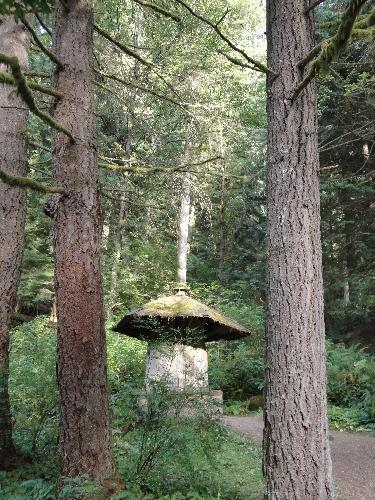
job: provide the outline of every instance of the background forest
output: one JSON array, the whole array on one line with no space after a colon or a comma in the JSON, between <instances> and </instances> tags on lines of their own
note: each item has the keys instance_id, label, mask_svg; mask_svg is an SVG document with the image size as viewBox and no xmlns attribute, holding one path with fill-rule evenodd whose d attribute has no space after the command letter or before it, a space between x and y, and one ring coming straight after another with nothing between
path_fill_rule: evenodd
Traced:
<instances>
[{"instance_id":1,"label":"background forest","mask_svg":"<svg viewBox=\"0 0 375 500\"><path fill-rule=\"evenodd\" d=\"M212 305L250 329L253 335L246 341L213 344L210 349L209 386L223 390L227 414L240 415L261 410L264 375L265 215L266 96L264 75L232 63L218 34L179 6L163 0L157 3L175 14L173 18L149 8L144 1L106 0L95 3L95 23L142 55L141 60L127 55L99 34L95 34L97 144L100 172L101 208L101 240L108 347L109 378L116 454L120 473L134 489L134 499L143 491L147 498L237 498L257 498L262 496L259 451L254 444L199 417L189 424L170 429L167 413L157 405L161 424L157 432L150 422L134 429L135 414L129 401L133 390L142 385L146 352L146 344L111 332L111 326L129 310L172 289L176 280L178 218L187 140L191 143L189 184L191 196L188 278L192 296ZM322 231L327 349L329 415L332 428L375 431L375 321L374 266L375 256L374 221L375 83L373 30L366 38L355 38L319 83L319 130L321 173ZM44 195L28 191L26 240L14 327L11 337L10 391L17 446L38 459L19 471L0 476L4 488L0 498L53 498L56 473L57 393L55 377L55 331L49 320L54 303L52 249L49 218L43 214ZM262 0L194 1L194 8L216 23L228 9L220 29L258 59L265 60L265 9ZM52 174L49 129L32 114L29 116L29 176L38 181L49 184ZM317 40L328 37L336 27L336 14L345 2L327 0L317 10ZM38 84L47 84L52 64L32 41L28 77ZM33 28L44 45L50 46L50 15L44 13L42 21L34 19ZM166 441L149 468L140 443ZM41 109L49 109L51 99L42 93L36 98ZM88 483L67 486L66 499L74 488L91 491ZM201 438L199 445L191 438L198 433ZM187 450L183 457L174 450L178 448Z\"/></svg>"}]
</instances>

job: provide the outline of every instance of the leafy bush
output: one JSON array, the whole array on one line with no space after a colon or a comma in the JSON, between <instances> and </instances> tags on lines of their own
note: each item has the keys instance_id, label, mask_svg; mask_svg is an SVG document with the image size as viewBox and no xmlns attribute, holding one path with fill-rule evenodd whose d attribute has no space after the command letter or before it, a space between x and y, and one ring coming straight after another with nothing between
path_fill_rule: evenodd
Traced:
<instances>
[{"instance_id":1,"label":"leafy bush","mask_svg":"<svg viewBox=\"0 0 375 500\"><path fill-rule=\"evenodd\" d=\"M247 407L246 401L227 400L226 402L225 400L224 410L224 414L228 415L237 416L245 416L249 414Z\"/></svg>"},{"instance_id":2,"label":"leafy bush","mask_svg":"<svg viewBox=\"0 0 375 500\"><path fill-rule=\"evenodd\" d=\"M114 499L136 500L140 498L151 499L229 499L262 498L262 480L259 448L250 440L221 427L211 416L212 410L205 402L194 416L187 416L181 411L172 415L170 411L173 395L162 390L156 392L146 412L138 405L139 388L143 385L146 350L146 343L108 332L108 373L113 424L114 453L127 490L116 495ZM13 415L15 419L15 434L17 445L32 455L33 463L14 472L0 474L1 491L0 499L15 500L26 499L47 500L56 498L56 482L58 477L57 428L57 393L55 375L56 331L48 327L48 319L40 317L13 330L11 340L10 391ZM64 483L59 498L67 498L84 493L96 499L95 486L83 477L74 482ZM188 396L179 393L179 398Z\"/></svg>"},{"instance_id":3,"label":"leafy bush","mask_svg":"<svg viewBox=\"0 0 375 500\"><path fill-rule=\"evenodd\" d=\"M225 399L236 400L245 400L252 396L262 392L264 385L264 366L263 353L259 354L253 351L252 346L246 341L224 345L220 343L213 345L209 348L209 379L212 389L219 389L223 390Z\"/></svg>"},{"instance_id":4,"label":"leafy bush","mask_svg":"<svg viewBox=\"0 0 375 500\"><path fill-rule=\"evenodd\" d=\"M56 331L48 327L48 319L44 317L39 317L30 322L26 322L12 331L10 347L10 372L9 387L12 410L14 421L14 436L17 446L25 453L34 454L43 452L48 448L55 448L57 437L57 403L58 397L56 381Z\"/></svg>"},{"instance_id":5,"label":"leafy bush","mask_svg":"<svg viewBox=\"0 0 375 500\"><path fill-rule=\"evenodd\" d=\"M251 440L241 437L221 426L213 417L211 407L204 398L183 392L171 393L165 386L157 385L149 397L147 408L134 402L126 407L136 409L136 420L122 432L123 427L119 426L115 431L118 468L125 484L138 487L140 491L149 491L158 498L185 498L225 498L229 499L262 498L262 478L260 466L260 449ZM194 412L187 415L185 410L193 405ZM126 412L125 421L130 417Z\"/></svg>"},{"instance_id":6,"label":"leafy bush","mask_svg":"<svg viewBox=\"0 0 375 500\"><path fill-rule=\"evenodd\" d=\"M346 346L343 344L334 344L331 342L327 342L327 370L328 384L327 389L328 399L333 405L342 407L355 409L350 418L355 418L357 423L356 427L361 426L371 430L375 428L375 360L373 356L357 346Z\"/></svg>"},{"instance_id":7,"label":"leafy bush","mask_svg":"<svg viewBox=\"0 0 375 500\"><path fill-rule=\"evenodd\" d=\"M328 413L330 428L341 431L351 431L360 430L359 423L362 416L362 412L357 408L345 408L329 404L328 407Z\"/></svg>"}]
</instances>

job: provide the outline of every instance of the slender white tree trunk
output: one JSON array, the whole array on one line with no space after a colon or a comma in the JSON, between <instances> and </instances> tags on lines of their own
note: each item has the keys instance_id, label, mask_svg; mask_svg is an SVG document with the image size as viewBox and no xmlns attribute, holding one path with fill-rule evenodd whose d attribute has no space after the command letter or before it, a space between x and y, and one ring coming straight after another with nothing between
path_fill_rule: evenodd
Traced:
<instances>
[{"instance_id":1,"label":"slender white tree trunk","mask_svg":"<svg viewBox=\"0 0 375 500\"><path fill-rule=\"evenodd\" d=\"M187 261L188 247L189 227L190 205L190 184L191 174L188 166L186 170L182 175L181 184L181 198L179 218L178 239L178 265L177 278L180 283L186 283L187 277ZM184 156L184 163L188 165L191 161L193 138L193 125L192 120L190 120L187 127L186 134Z\"/></svg>"}]
</instances>

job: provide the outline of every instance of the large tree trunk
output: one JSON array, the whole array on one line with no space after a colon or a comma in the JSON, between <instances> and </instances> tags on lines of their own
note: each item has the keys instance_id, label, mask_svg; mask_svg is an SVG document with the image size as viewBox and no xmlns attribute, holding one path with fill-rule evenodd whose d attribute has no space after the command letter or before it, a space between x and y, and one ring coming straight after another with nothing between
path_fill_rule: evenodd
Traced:
<instances>
[{"instance_id":1,"label":"large tree trunk","mask_svg":"<svg viewBox=\"0 0 375 500\"><path fill-rule=\"evenodd\" d=\"M268 303L266 337L266 392L264 446L265 498L274 500L332 499L333 491L327 422L322 269L320 235L319 165L317 139L316 91L312 82L296 100L292 100L293 91L302 77L297 64L313 45L313 13L303 14L308 3L292 0L267 0L268 67L280 75L275 78L268 77L268 160L267 191L268 215L267 246L267 289Z\"/></svg>"},{"instance_id":2,"label":"large tree trunk","mask_svg":"<svg viewBox=\"0 0 375 500\"><path fill-rule=\"evenodd\" d=\"M8 389L9 351L9 332L12 312L16 301L16 295L20 274L23 248L26 204L26 195L24 189L7 185L0 181L0 468L10 467L15 463L16 455L12 440L12 428ZM0 168L14 176L25 176L27 165L27 146L26 125L28 113L28 108L17 94L14 86L0 83ZM27 68L29 38L22 23L16 21L12 15L1 15L0 20L0 52L10 56L17 56L22 69ZM6 67L0 64L0 71L7 71Z\"/></svg>"},{"instance_id":3,"label":"large tree trunk","mask_svg":"<svg viewBox=\"0 0 375 500\"><path fill-rule=\"evenodd\" d=\"M55 71L55 88L64 95L56 104L54 118L70 130L75 140L74 144L61 132L53 132L53 157L56 183L64 187L68 194L59 200L53 222L55 272L55 285L58 326L58 350L57 371L60 400L60 420L59 443L62 475L70 477L86 475L100 483L112 475L109 418L106 379L106 348L103 315L99 233L100 221L96 147L94 143L95 127L93 80L93 62L92 9L90 0L67 0L56 3L54 23L54 51L63 65Z\"/></svg>"}]
</instances>

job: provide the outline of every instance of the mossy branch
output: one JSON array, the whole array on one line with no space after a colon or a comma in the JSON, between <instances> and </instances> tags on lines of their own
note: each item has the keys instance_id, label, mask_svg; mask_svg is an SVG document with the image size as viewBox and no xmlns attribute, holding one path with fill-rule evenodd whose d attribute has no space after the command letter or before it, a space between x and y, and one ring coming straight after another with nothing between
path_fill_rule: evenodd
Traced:
<instances>
[{"instance_id":1,"label":"mossy branch","mask_svg":"<svg viewBox=\"0 0 375 500\"><path fill-rule=\"evenodd\" d=\"M48 152L51 153L51 149L48 147L40 143L33 141L29 141L28 144L33 147L36 148L38 148Z\"/></svg>"},{"instance_id":2,"label":"mossy branch","mask_svg":"<svg viewBox=\"0 0 375 500\"><path fill-rule=\"evenodd\" d=\"M137 53L124 44L115 39L96 24L94 24L94 30L100 35L104 38L109 41L129 56L135 59L147 67L152 68L154 65L148 61L143 58Z\"/></svg>"},{"instance_id":3,"label":"mossy branch","mask_svg":"<svg viewBox=\"0 0 375 500\"><path fill-rule=\"evenodd\" d=\"M0 169L0 179L5 183L11 186L15 187L26 188L46 194L53 193L58 193L62 194L65 193L64 189L59 187L53 187L46 185L27 177L19 176L13 176L4 171Z\"/></svg>"},{"instance_id":4,"label":"mossy branch","mask_svg":"<svg viewBox=\"0 0 375 500\"><path fill-rule=\"evenodd\" d=\"M36 44L41 50L41 51L49 57L49 59L53 61L57 66L61 68L62 64L60 60L46 47L44 45L39 39L37 35L32 27L28 22L25 17L22 17L22 22L25 26L32 36L33 39Z\"/></svg>"},{"instance_id":5,"label":"mossy branch","mask_svg":"<svg viewBox=\"0 0 375 500\"><path fill-rule=\"evenodd\" d=\"M62 125L54 120L51 115L40 110L37 106L35 102L31 91L22 72L17 58L8 56L4 54L0 53L0 63L4 63L10 67L14 80L14 84L17 88L19 94L30 110L34 114L51 127L65 134L75 143L74 139L71 133Z\"/></svg>"},{"instance_id":6,"label":"mossy branch","mask_svg":"<svg viewBox=\"0 0 375 500\"><path fill-rule=\"evenodd\" d=\"M235 58L225 53L224 51L218 50L218 54L219 53L224 56L227 60L233 64L234 64L243 68L247 68L255 71L262 72L260 69L254 66L244 62L237 58Z\"/></svg>"},{"instance_id":7,"label":"mossy branch","mask_svg":"<svg viewBox=\"0 0 375 500\"><path fill-rule=\"evenodd\" d=\"M246 60L249 63L258 69L260 72L271 75L276 76L276 73L260 62L252 58L242 49L236 46L227 36L223 34L218 25L220 23L214 23L208 19L202 16L195 11L190 6L182 0L175 0L175 2L185 8L191 15L195 17L199 20L213 29L217 34L230 48L243 56Z\"/></svg>"},{"instance_id":8,"label":"mossy branch","mask_svg":"<svg viewBox=\"0 0 375 500\"><path fill-rule=\"evenodd\" d=\"M367 29L375 25L375 6L374 6L367 15L361 16L360 15L361 19L358 19L354 26L354 30L361 29Z\"/></svg>"},{"instance_id":9,"label":"mossy branch","mask_svg":"<svg viewBox=\"0 0 375 500\"><path fill-rule=\"evenodd\" d=\"M51 74L46 72L31 71L28 71L24 72L25 77L26 76L33 77L45 78L49 78L49 80L52 76Z\"/></svg>"},{"instance_id":10,"label":"mossy branch","mask_svg":"<svg viewBox=\"0 0 375 500\"><path fill-rule=\"evenodd\" d=\"M142 6L150 9L167 18L171 19L177 23L181 23L181 20L177 15L166 10L161 7L151 3L143 1L144 0L133 0L137 3Z\"/></svg>"},{"instance_id":11,"label":"mossy branch","mask_svg":"<svg viewBox=\"0 0 375 500\"><path fill-rule=\"evenodd\" d=\"M109 74L96 70L95 69L95 73L105 78L111 79L126 86L134 88L153 95L158 98L166 101L176 105L187 111L186 107L178 101L171 98L149 88L141 85L137 83L128 81L118 76L113 74Z\"/></svg>"},{"instance_id":12,"label":"mossy branch","mask_svg":"<svg viewBox=\"0 0 375 500\"><path fill-rule=\"evenodd\" d=\"M143 174L166 173L184 172L192 167L199 166L222 159L222 156L217 156L199 162L187 164L183 164L176 167L141 167L123 166L115 164L100 162L98 163L98 167L110 170L115 172L128 173Z\"/></svg>"},{"instance_id":13,"label":"mossy branch","mask_svg":"<svg viewBox=\"0 0 375 500\"><path fill-rule=\"evenodd\" d=\"M307 74L296 88L293 94L293 99L295 99L310 82L320 73L329 71L330 64L338 54L347 44L349 40L356 20L361 8L369 0L351 0L348 6L345 10L341 18L340 24L335 35L322 43L318 54L310 63Z\"/></svg>"},{"instance_id":14,"label":"mossy branch","mask_svg":"<svg viewBox=\"0 0 375 500\"><path fill-rule=\"evenodd\" d=\"M27 85L31 89L57 98L61 98L62 94L56 91L52 88L47 86L45 86L26 80ZM12 85L15 85L15 80L13 76L8 73L4 72L0 72L0 82Z\"/></svg>"}]
</instances>

